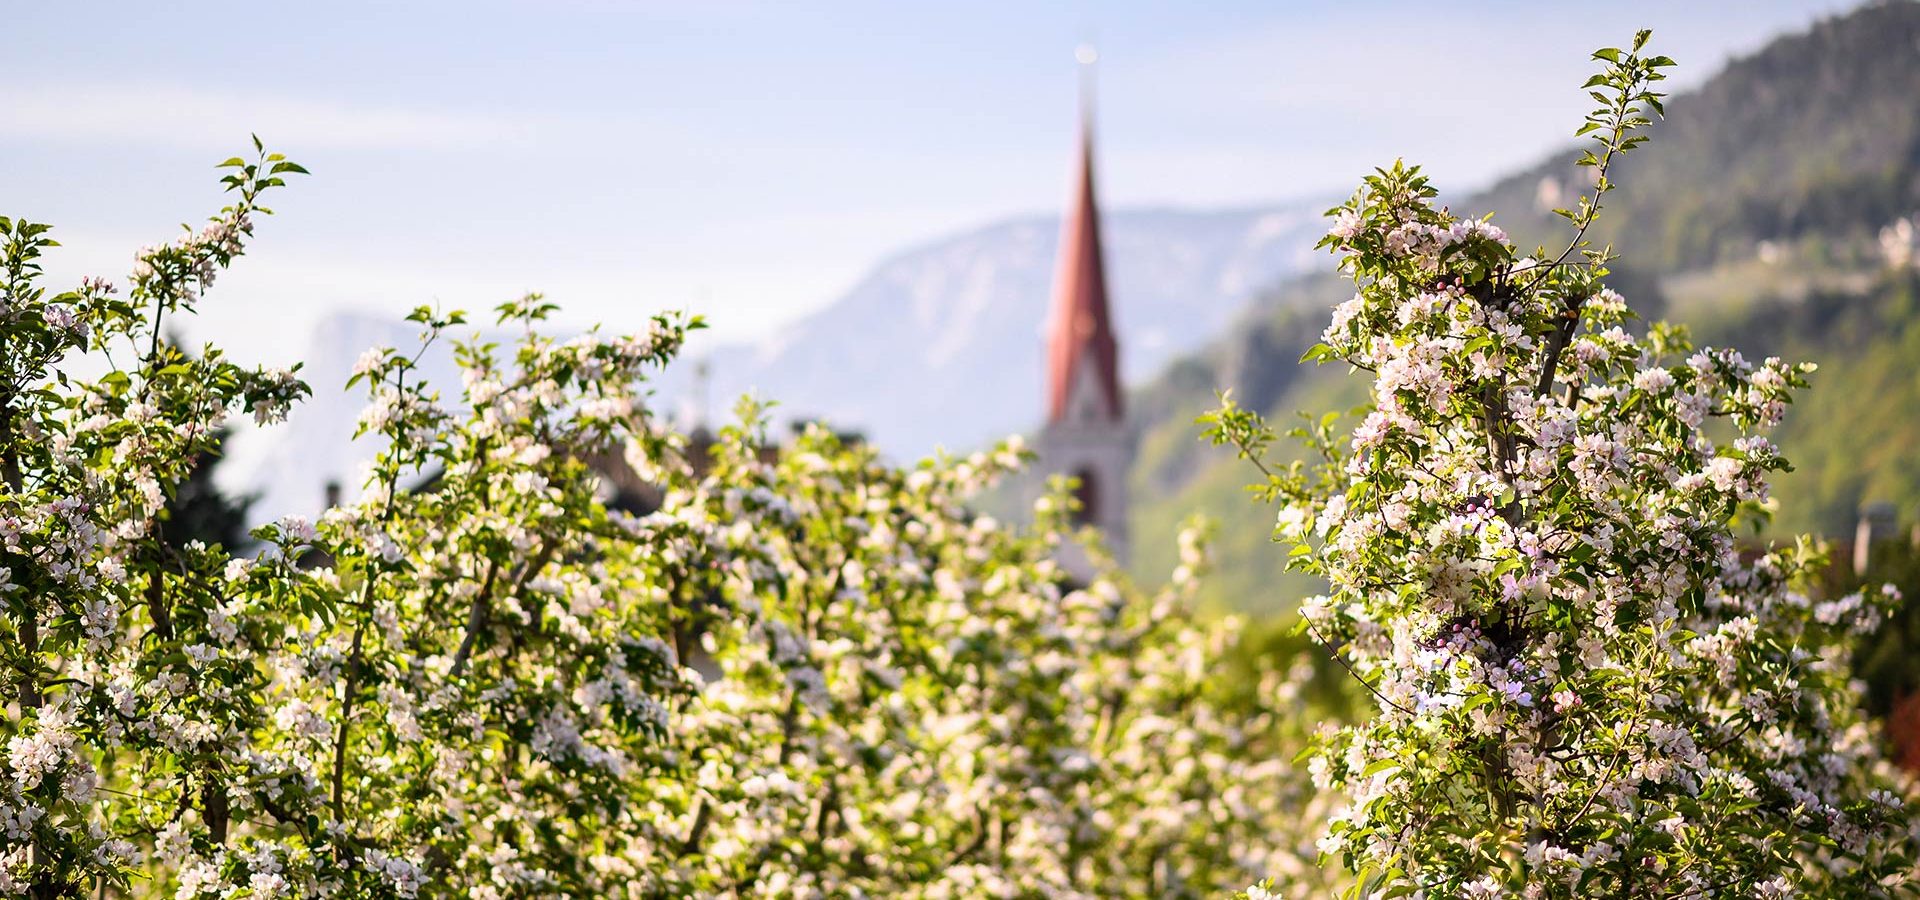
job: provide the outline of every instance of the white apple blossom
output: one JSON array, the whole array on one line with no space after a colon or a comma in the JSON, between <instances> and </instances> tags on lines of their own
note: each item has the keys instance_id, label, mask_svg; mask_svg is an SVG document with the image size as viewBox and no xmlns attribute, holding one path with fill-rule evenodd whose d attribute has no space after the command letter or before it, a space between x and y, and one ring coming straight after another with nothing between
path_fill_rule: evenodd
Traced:
<instances>
[{"instance_id":1,"label":"white apple blossom","mask_svg":"<svg viewBox=\"0 0 1920 900\"><path fill-rule=\"evenodd\" d=\"M1362 228L1324 240L1358 290L1308 357L1372 372L1372 409L1347 437L1328 427L1307 431L1316 465L1272 466L1263 457L1274 436L1260 416L1229 401L1207 418L1211 438L1260 463L1292 567L1325 580L1329 592L1302 602L1303 626L1369 693L1372 717L1324 736L1310 767L1316 783L1345 796L1318 847L1356 876L1355 896L1588 898L1763 896L1894 897L1914 891L1916 836L1896 799L1912 785L1892 777L1863 719L1847 668L1852 636L1878 622L1881 592L1813 600L1806 592L1822 560L1813 543L1753 548L1736 541L1735 519L1764 515L1767 477L1788 465L1765 437L1811 369L1769 359L1757 368L1733 350L1695 350L1681 330L1658 323L1630 336L1625 301L1599 284L1609 257L1575 236L1563 251L1523 257L1502 236L1432 205L1436 192L1414 167L1381 168L1336 215ZM1589 120L1600 178L1571 218L1582 236L1611 184L1604 175L1659 100L1650 88L1670 61L1642 54L1644 32L1631 50L1602 50L1595 86L1605 103Z\"/></svg>"},{"instance_id":2,"label":"white apple blossom","mask_svg":"<svg viewBox=\"0 0 1920 900\"><path fill-rule=\"evenodd\" d=\"M21 467L0 488L0 586L10 630L0 773L0 893L58 896L309 898L1195 896L1229 891L1271 871L1293 873L1274 896L1313 896L1339 881L1304 850L1330 802L1289 762L1305 739L1312 671L1239 646L1244 622L1196 618L1188 608L1208 565L1198 528L1182 534L1171 586L1142 591L1093 545L1094 577L1076 584L1053 558L1071 532L1071 495L1058 486L1028 529L969 513L971 498L1024 463L1020 442L900 470L816 427L773 449L754 406L703 452L654 415L647 384L697 322L662 314L640 336L545 337L549 306L537 294L501 305L499 322L522 336L510 347L461 340L459 386L424 384L417 349L369 351L352 376L369 401L359 425L377 449L357 498L312 521L289 515L254 532L267 549L247 557L196 542L170 547L156 531L167 499L236 411L270 425L307 391L288 369L241 369L213 348L190 359L154 336L193 308L251 235L256 196L299 168L265 151L223 179L240 199L205 229L142 251L123 308L102 282L0 322L0 377L38 392L0 393L0 448ZM35 272L44 228L0 219L6 272ZM57 375L87 337L114 342L119 368L92 382ZM644 480L647 512L608 509L602 473ZM422 308L412 315L428 344L455 336L465 317ZM27 282L5 285L7 299L43 296Z\"/></svg>"}]
</instances>

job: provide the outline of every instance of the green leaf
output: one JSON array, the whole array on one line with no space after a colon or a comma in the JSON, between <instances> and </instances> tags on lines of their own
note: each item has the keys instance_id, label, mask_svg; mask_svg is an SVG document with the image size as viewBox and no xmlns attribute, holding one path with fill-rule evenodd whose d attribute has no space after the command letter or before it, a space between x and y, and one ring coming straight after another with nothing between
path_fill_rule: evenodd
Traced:
<instances>
[{"instance_id":1,"label":"green leaf","mask_svg":"<svg viewBox=\"0 0 1920 900\"><path fill-rule=\"evenodd\" d=\"M1368 777L1385 772L1402 768L1401 760L1393 758L1387 758L1373 761L1361 771L1361 777Z\"/></svg>"}]
</instances>

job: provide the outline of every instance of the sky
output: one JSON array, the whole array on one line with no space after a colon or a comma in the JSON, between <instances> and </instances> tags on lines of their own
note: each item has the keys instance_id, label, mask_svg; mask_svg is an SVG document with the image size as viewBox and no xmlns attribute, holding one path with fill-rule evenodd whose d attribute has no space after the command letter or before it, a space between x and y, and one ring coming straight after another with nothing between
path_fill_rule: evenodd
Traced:
<instances>
[{"instance_id":1,"label":"sky","mask_svg":"<svg viewBox=\"0 0 1920 900\"><path fill-rule=\"evenodd\" d=\"M1118 2L816 3L570 0L291 4L167 3L1 3L0 214L52 223L64 245L48 266L58 279L97 273L121 281L135 250L220 207L214 163L249 149L249 132L313 171L273 197L252 251L213 289L188 337L220 342L244 362L284 363L299 355L313 326L333 309L399 313L423 302L479 310L536 288L563 306L566 323L635 327L660 308L688 308L708 316L716 340L762 339L833 299L886 254L1009 216L1054 211L1066 200L1077 96L1076 46L1098 46L1097 113L1103 203L1210 208L1344 194L1367 169L1399 157L1422 163L1444 189L1469 191L1566 143L1589 103L1580 89L1594 47L1627 42L1637 27L1655 29L1655 49L1679 60L1676 87L1700 82L1727 60L1850 5L1820 0L1388 3Z\"/></svg>"}]
</instances>

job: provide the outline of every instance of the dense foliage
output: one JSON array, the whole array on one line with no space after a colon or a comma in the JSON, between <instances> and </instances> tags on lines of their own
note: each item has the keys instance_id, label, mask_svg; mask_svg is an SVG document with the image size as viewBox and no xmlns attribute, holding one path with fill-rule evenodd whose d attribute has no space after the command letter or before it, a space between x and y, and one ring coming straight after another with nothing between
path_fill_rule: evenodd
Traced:
<instances>
[{"instance_id":1,"label":"dense foliage","mask_svg":"<svg viewBox=\"0 0 1920 900\"><path fill-rule=\"evenodd\" d=\"M1326 241L1358 292L1339 306L1310 358L1346 363L1370 376L1371 408L1351 430L1336 432L1332 415L1302 430L1317 459L1269 468L1263 461L1274 434L1257 415L1229 402L1209 417L1211 435L1263 467L1262 495L1280 505L1276 537L1291 545L1292 567L1325 579L1329 592L1303 604L1303 625L1374 694L1374 717L1325 737L1312 763L1318 781L1346 797L1320 845L1357 875L1356 894L1449 897L1910 896L1915 857L1902 799L1858 710L1848 662L1854 636L1875 626L1886 596L1877 590L1814 602L1805 593L1821 561L1809 544L1743 553L1734 528L1762 513L1769 475L1788 466L1764 434L1779 422L1810 367L1693 346L1682 329L1656 323L1636 337L1624 298L1604 285L1610 253L1584 240L1612 186L1609 172L1662 107L1656 87L1670 61L1643 53L1644 31L1629 50L1599 50L1602 71L1586 84L1598 105L1579 132L1596 142L1581 162L1592 171L1592 192L1563 213L1575 234L1563 249L1521 255L1490 220L1454 218L1416 167L1381 169L1341 208Z\"/></svg>"},{"instance_id":2,"label":"dense foliage","mask_svg":"<svg viewBox=\"0 0 1920 900\"><path fill-rule=\"evenodd\" d=\"M1302 671L1244 652L1230 671L1216 665L1239 639L1237 622L1196 623L1185 610L1205 563L1198 531L1187 533L1170 587L1141 592L1103 562L1090 582L1075 585L1052 560L1070 519L1064 485L1043 502L1033 530L972 516L963 500L1022 460L1017 446L900 470L818 428L772 449L753 408L709 450L696 450L649 411L645 378L672 358L693 321L666 314L641 336L544 337L550 306L535 295L499 308L516 341L457 343L464 380L449 397L420 379L421 352L460 330L463 316L418 309L419 347L368 351L352 380L369 397L359 430L381 449L359 498L311 522L291 516L255 531L261 552L237 556L233 544L167 540L234 413L272 424L308 391L292 371L242 369L210 346L190 356L159 337L245 249L264 194L301 167L266 152L225 164L234 201L204 228L142 251L125 290L97 278L57 294L42 286L40 256L55 246L45 225L0 218L0 453L0 597L5 601L7 706L0 739L0 895L172 897L1203 896L1282 870L1310 885L1315 798L1289 761L1304 739ZM605 486L631 474L654 489L649 512L610 510Z\"/></svg>"}]
</instances>

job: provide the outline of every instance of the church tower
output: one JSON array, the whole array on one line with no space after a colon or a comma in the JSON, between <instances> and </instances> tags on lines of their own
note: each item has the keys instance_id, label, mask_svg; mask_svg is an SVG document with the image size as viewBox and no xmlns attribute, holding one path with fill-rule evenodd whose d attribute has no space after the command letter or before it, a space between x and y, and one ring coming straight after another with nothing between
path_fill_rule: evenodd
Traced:
<instances>
[{"instance_id":1,"label":"church tower","mask_svg":"<svg viewBox=\"0 0 1920 900\"><path fill-rule=\"evenodd\" d=\"M1118 350L1109 302L1094 177L1093 138L1090 104L1083 90L1078 155L1071 202L1063 219L1056 281L1046 336L1047 419L1036 446L1039 476L1067 475L1077 479L1081 522L1100 528L1114 553L1124 561L1128 550L1126 477L1131 462L1132 442L1125 416L1118 367ZM1066 560L1069 569L1085 569L1085 560ZM1083 65L1091 63L1090 54L1082 54Z\"/></svg>"}]
</instances>

